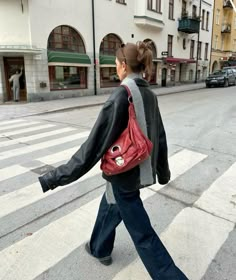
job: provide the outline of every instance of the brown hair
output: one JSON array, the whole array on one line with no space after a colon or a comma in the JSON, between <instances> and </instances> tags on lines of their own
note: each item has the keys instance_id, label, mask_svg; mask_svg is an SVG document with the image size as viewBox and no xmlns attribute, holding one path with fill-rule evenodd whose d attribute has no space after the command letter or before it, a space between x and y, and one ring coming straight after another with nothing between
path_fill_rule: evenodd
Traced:
<instances>
[{"instance_id":1,"label":"brown hair","mask_svg":"<svg viewBox=\"0 0 236 280\"><path fill-rule=\"evenodd\" d=\"M136 44L130 43L123 45L117 50L116 55L117 59L121 62L125 62L130 68L134 73L145 73L146 77L148 80L151 78L152 70L152 62L153 56L151 46L151 40L150 42L146 42L138 41Z\"/></svg>"}]
</instances>

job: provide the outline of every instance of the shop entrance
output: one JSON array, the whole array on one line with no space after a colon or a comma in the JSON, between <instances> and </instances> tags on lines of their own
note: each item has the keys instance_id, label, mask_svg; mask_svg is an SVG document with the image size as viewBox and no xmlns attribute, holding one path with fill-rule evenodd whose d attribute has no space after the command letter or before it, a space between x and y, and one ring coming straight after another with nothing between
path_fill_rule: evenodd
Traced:
<instances>
[{"instance_id":1,"label":"shop entrance","mask_svg":"<svg viewBox=\"0 0 236 280\"><path fill-rule=\"evenodd\" d=\"M12 87L12 83L9 82L9 78L18 71L20 72L20 69L23 68L22 74L19 80L20 86L20 101L25 101L27 98L26 85L24 67L24 58L22 57L5 57L4 60L4 65L6 81L6 88L7 92L6 101L10 101L13 100L13 94Z\"/></svg>"},{"instance_id":2,"label":"shop entrance","mask_svg":"<svg viewBox=\"0 0 236 280\"><path fill-rule=\"evenodd\" d=\"M162 84L161 82L162 87L166 87L167 77L167 69L166 68L162 68Z\"/></svg>"}]
</instances>

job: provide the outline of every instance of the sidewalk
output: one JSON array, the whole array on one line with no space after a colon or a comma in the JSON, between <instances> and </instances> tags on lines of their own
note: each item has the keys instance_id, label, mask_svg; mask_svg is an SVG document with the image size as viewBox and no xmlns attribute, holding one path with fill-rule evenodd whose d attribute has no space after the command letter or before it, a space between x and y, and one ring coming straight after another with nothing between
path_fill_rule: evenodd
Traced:
<instances>
[{"instance_id":1,"label":"sidewalk","mask_svg":"<svg viewBox=\"0 0 236 280\"><path fill-rule=\"evenodd\" d=\"M27 103L25 102L13 103L15 102L8 102L0 104L0 120L15 119L13 118L25 117L33 115L45 114L46 113L62 111L69 110L75 108L81 108L102 105L108 99L109 95L107 94L102 94L104 95L88 96L72 98L66 98L58 100L47 101ZM205 88L205 83L199 83L195 84L191 84L179 85L171 87L158 87L153 89L157 96L162 95L177 93L195 90Z\"/></svg>"}]
</instances>

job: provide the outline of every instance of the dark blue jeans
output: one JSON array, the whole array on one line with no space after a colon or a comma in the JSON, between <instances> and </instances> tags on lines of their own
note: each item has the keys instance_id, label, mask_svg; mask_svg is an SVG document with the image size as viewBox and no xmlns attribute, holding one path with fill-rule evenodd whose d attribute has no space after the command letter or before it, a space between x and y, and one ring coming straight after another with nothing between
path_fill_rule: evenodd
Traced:
<instances>
[{"instance_id":1,"label":"dark blue jeans","mask_svg":"<svg viewBox=\"0 0 236 280\"><path fill-rule=\"evenodd\" d=\"M171 257L152 227L148 216L145 210L141 199L139 190L130 192L124 191L124 187L113 184L113 192L116 200L116 204L108 204L104 193L100 205L95 225L91 236L90 245L91 251L94 256L100 258L111 255L113 249L115 237L115 230L119 223L123 220L124 223L132 239L138 253L150 276L155 280L187 280L187 278L174 263Z\"/></svg>"}]
</instances>

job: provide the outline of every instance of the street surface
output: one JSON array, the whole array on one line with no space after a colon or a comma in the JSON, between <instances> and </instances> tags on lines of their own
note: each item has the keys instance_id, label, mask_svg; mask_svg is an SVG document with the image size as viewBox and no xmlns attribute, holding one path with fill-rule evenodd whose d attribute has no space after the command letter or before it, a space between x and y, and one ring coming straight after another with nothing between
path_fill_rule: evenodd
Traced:
<instances>
[{"instance_id":1,"label":"street surface","mask_svg":"<svg viewBox=\"0 0 236 280\"><path fill-rule=\"evenodd\" d=\"M100 198L104 191L104 184L98 163L90 172L74 183L43 194L37 179L40 174L67 161L86 139L98 115L100 106L25 117L16 117L9 115L8 119L1 120L0 127L0 280L151 280L139 259L123 223L118 227L113 257L114 263L107 268L85 253L84 245L90 236L96 216ZM236 147L236 86L227 88L212 88L168 95L158 97L161 112L166 130L169 148L169 156L172 179L166 186L155 185L142 190L142 199L155 229L177 264L186 274L190 280L235 280L236 270L235 262L236 256Z\"/></svg>"}]
</instances>

